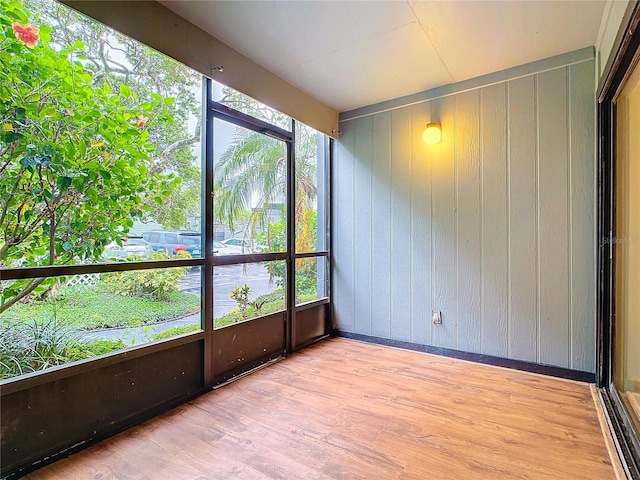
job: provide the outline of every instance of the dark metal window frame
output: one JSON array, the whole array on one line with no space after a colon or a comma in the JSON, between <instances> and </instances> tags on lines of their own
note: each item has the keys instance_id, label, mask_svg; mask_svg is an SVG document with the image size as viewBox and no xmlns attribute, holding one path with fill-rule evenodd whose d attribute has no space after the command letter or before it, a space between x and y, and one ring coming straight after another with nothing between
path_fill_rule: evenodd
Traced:
<instances>
[{"instance_id":1,"label":"dark metal window frame","mask_svg":"<svg viewBox=\"0 0 640 480\"><path fill-rule=\"evenodd\" d=\"M606 78L598 93L598 224L597 229L598 239L597 262L597 354L598 366L597 370L599 393L612 434L628 478L640 479L640 436L619 396L613 383L613 375L615 364L613 344L615 337L616 322L615 307L615 269L616 247L613 241L616 235L616 102L628 78L640 61L640 9L637 3L631 5L632 10L628 10L626 29L620 32L617 42L619 47L611 64L607 66Z\"/></svg>"},{"instance_id":2,"label":"dark metal window frame","mask_svg":"<svg viewBox=\"0 0 640 480\"><path fill-rule=\"evenodd\" d=\"M286 144L287 156L286 194L287 198L287 252L214 256L212 248L204 247L203 256L198 258L114 263L105 263L0 269L0 280L10 280L64 276L93 273L104 273L182 267L200 267L202 281L201 330L168 339L128 348L102 356L58 366L0 381L3 394L7 394L103 367L129 359L150 354L186 343L204 340L204 386L209 389L214 384L211 348L214 333L213 322L213 267L219 266L281 260L287 263L286 339L285 352L292 353L292 329L296 312L330 302L329 287L325 288L327 296L299 306L295 306L295 260L299 258L327 257L327 283L329 282L330 254L328 250L300 253L295 253L295 212L294 208L295 188L295 120L292 120L292 130L288 131L230 108L212 100L212 81L204 77L202 93L203 106L202 113L202 198L201 213L205 246L212 245L215 237L213 191L214 184L213 125L216 118L247 129L279 139ZM323 158L327 198L320 199L326 203L327 238L330 214L329 189L329 158ZM332 140L327 138L326 157L331 152Z\"/></svg>"}]
</instances>

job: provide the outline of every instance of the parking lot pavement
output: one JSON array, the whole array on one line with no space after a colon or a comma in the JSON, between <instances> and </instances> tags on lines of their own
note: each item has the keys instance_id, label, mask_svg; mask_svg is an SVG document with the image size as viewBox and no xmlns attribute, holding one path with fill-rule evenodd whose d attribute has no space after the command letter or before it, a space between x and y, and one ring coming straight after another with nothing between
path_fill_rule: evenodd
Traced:
<instances>
[{"instance_id":1,"label":"parking lot pavement","mask_svg":"<svg viewBox=\"0 0 640 480\"><path fill-rule=\"evenodd\" d=\"M261 265L245 264L241 265L220 266L214 268L214 317L218 317L233 310L237 306L236 302L229 297L229 293L237 286L241 287L246 283L250 288L250 301L259 296L271 292L278 287L274 283L269 283L269 272ZM179 285L180 291L201 297L201 280L200 269L195 268L189 271L181 280Z\"/></svg>"}]
</instances>

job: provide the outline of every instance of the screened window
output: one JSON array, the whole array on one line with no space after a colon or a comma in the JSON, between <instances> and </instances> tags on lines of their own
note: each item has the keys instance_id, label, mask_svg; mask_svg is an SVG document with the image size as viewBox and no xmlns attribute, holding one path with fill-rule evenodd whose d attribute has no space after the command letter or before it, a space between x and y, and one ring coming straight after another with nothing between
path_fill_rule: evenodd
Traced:
<instances>
[{"instance_id":1,"label":"screened window","mask_svg":"<svg viewBox=\"0 0 640 480\"><path fill-rule=\"evenodd\" d=\"M200 148L201 76L188 68L52 0L6 1L0 12L0 176L0 321L1 339L0 376L6 378L167 338L201 326L201 267L181 262L201 255L199 237L181 236L181 232L200 232L202 182ZM36 36L28 39L15 27L19 24L33 27ZM144 262L158 265L173 260L171 268L145 268ZM125 271L108 271L117 264L130 264Z\"/></svg>"},{"instance_id":2,"label":"screened window","mask_svg":"<svg viewBox=\"0 0 640 480\"><path fill-rule=\"evenodd\" d=\"M328 138L249 97L205 78L179 63L52 0L5 0L0 15L0 230L0 378L5 379L67 363L103 356L188 334L207 338L204 348L212 348L209 337L199 332L230 327L253 320L292 323L296 304L327 300L329 271L327 198ZM15 25L26 25L37 36L26 38ZM282 328L282 353L292 344ZM203 117L211 121L212 131L203 127Z\"/></svg>"}]
</instances>

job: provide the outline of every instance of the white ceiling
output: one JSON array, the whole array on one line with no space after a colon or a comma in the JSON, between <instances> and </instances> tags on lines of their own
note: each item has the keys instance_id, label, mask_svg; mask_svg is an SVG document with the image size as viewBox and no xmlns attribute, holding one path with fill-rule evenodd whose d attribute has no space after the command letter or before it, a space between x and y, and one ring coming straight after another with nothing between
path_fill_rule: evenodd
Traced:
<instances>
[{"instance_id":1,"label":"white ceiling","mask_svg":"<svg viewBox=\"0 0 640 480\"><path fill-rule=\"evenodd\" d=\"M605 1L403 1L266 1L161 1L165 6L305 92L340 112L479 76L589 46L595 45Z\"/></svg>"}]
</instances>

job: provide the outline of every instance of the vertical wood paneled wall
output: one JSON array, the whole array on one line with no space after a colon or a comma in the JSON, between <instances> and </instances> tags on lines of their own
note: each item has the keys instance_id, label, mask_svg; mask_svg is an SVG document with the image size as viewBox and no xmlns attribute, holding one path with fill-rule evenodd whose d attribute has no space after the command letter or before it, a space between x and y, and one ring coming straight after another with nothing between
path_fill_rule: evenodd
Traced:
<instances>
[{"instance_id":1,"label":"vertical wood paneled wall","mask_svg":"<svg viewBox=\"0 0 640 480\"><path fill-rule=\"evenodd\" d=\"M341 122L333 166L333 271L334 327L344 331L595 372L594 119L594 60L590 60L404 107ZM428 121L440 121L444 140L438 145L426 146L420 137ZM435 326L431 320L432 310L442 311L443 323Z\"/></svg>"}]
</instances>

